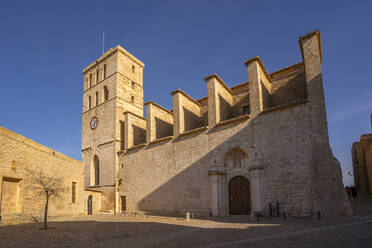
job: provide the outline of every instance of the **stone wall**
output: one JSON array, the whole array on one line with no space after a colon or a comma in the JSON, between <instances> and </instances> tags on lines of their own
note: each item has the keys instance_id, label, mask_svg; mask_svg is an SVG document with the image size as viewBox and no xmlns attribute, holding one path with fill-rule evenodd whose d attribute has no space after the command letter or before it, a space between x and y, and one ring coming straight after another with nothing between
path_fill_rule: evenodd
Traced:
<instances>
[{"instance_id":1,"label":"stone wall","mask_svg":"<svg viewBox=\"0 0 372 248\"><path fill-rule=\"evenodd\" d=\"M359 194L364 195L362 196L372 197L372 134L365 134L360 137L360 142L354 142L352 146L351 152L352 158L354 179L354 183L358 190Z\"/></svg>"},{"instance_id":2,"label":"stone wall","mask_svg":"<svg viewBox=\"0 0 372 248\"><path fill-rule=\"evenodd\" d=\"M37 195L35 191L31 186L31 176L28 170L38 171L40 168L47 177L57 177L63 179L63 187L64 191L59 198L55 198L51 199L48 213L50 217L72 215L87 214L87 200L89 195L93 195L93 213L99 213L101 206L101 192L94 190L86 190L84 186L84 168L82 163L26 138L4 128L0 127L0 186L1 214L3 218L3 223L7 224L38 220L42 220L45 199L44 195ZM72 183L76 183L76 187L75 202L72 202Z\"/></svg>"},{"instance_id":3,"label":"stone wall","mask_svg":"<svg viewBox=\"0 0 372 248\"><path fill-rule=\"evenodd\" d=\"M254 120L247 120L216 127L214 130L210 130L187 134L174 140L128 152L121 157L119 162L123 167L123 184L120 190L122 194L127 195L127 211L138 211L175 213L189 211L208 216L211 211L211 179L208 174L210 169L215 165L223 167L225 158L230 150L238 147L252 157L254 155L249 153L250 147L254 146L262 152L264 168L264 184L265 192L264 203L266 214L269 201L278 201L283 206L285 211L296 214L311 211L312 205L311 176L311 168L308 161L309 155L303 152L309 149L309 135L303 127L307 125L308 119L305 113L308 107L306 103L290 109L264 115ZM250 176L247 169L246 175Z\"/></svg>"},{"instance_id":4,"label":"stone wall","mask_svg":"<svg viewBox=\"0 0 372 248\"><path fill-rule=\"evenodd\" d=\"M260 59L256 57L246 62L249 82L230 89L216 74L206 77L207 97L199 100L200 106L193 103L193 111L203 116L207 113L208 126L184 131L177 121L178 136L160 140L155 143L149 138L146 145L123 151L119 158L122 182L119 193L126 196L127 211L142 211L150 213L178 214L189 211L202 215L225 215L229 213L228 183L234 176L242 176L248 179L250 183L252 214L256 211L261 211L267 216L269 202L279 202L281 209L291 215L308 216L320 211L323 215L340 215L353 213L343 187L340 165L333 155L329 145L327 125L320 65L321 61L320 32L314 32L299 39L304 62L268 75ZM244 158L237 166L232 166L227 158L234 151L240 151ZM149 117L152 113L147 112L147 136L156 137L154 129L149 128ZM176 118L180 118L180 100L180 94L174 103ZM239 115L245 106L249 106L251 115Z\"/></svg>"}]
</instances>

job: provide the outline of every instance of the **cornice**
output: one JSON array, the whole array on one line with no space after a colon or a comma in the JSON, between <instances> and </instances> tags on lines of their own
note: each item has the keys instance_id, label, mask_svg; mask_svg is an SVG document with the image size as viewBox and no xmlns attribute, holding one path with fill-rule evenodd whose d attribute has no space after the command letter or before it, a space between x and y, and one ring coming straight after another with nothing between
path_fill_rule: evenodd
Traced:
<instances>
[{"instance_id":1,"label":"cornice","mask_svg":"<svg viewBox=\"0 0 372 248\"><path fill-rule=\"evenodd\" d=\"M231 87L231 89L236 89L240 87L242 87L248 85L249 85L250 82L248 81L240 84L238 84L236 85Z\"/></svg>"},{"instance_id":2,"label":"cornice","mask_svg":"<svg viewBox=\"0 0 372 248\"><path fill-rule=\"evenodd\" d=\"M118 71L115 72L108 76L104 79L95 84L89 88L85 90L83 90L83 93L85 93L96 86L101 84L102 83L107 79L117 74L119 74L119 75L124 77L131 82L135 83L138 86L142 88L143 88L142 86L133 80L123 74Z\"/></svg>"},{"instance_id":3,"label":"cornice","mask_svg":"<svg viewBox=\"0 0 372 248\"><path fill-rule=\"evenodd\" d=\"M128 111L123 112L124 116L126 114L130 114L142 120L146 121L146 119L145 118L133 113L134 112Z\"/></svg>"},{"instance_id":4,"label":"cornice","mask_svg":"<svg viewBox=\"0 0 372 248\"><path fill-rule=\"evenodd\" d=\"M126 50L122 47L119 45L115 46L117 47L111 48L106 52L99 58L94 62L89 65L84 69L83 70L83 74L84 74L88 71L94 67L98 65L103 61L114 54L116 52L120 52L126 56L135 63L144 68L144 63L142 62Z\"/></svg>"},{"instance_id":5,"label":"cornice","mask_svg":"<svg viewBox=\"0 0 372 248\"><path fill-rule=\"evenodd\" d=\"M118 96L115 96L95 106L90 109L83 112L81 113L84 114L92 110L93 110L98 107L112 100L116 99L116 98L126 102L137 108L141 110L143 110L143 108L137 107L139 106L132 104L134 103L129 102L126 100Z\"/></svg>"},{"instance_id":6,"label":"cornice","mask_svg":"<svg viewBox=\"0 0 372 248\"><path fill-rule=\"evenodd\" d=\"M156 103L152 101L149 101L147 102L143 105L147 105L151 104L157 107L170 114L171 115L173 115L172 111L169 110Z\"/></svg>"},{"instance_id":7,"label":"cornice","mask_svg":"<svg viewBox=\"0 0 372 248\"><path fill-rule=\"evenodd\" d=\"M279 110L281 110L285 108L288 108L296 106L302 104L306 104L308 102L307 98L302 98L295 101L290 102L282 105L277 106L267 109L263 110L261 113L261 114L265 114Z\"/></svg>"},{"instance_id":8,"label":"cornice","mask_svg":"<svg viewBox=\"0 0 372 248\"><path fill-rule=\"evenodd\" d=\"M173 139L173 136L168 136L154 140L148 143L150 144L154 144L159 143L164 141L168 141Z\"/></svg>"},{"instance_id":9,"label":"cornice","mask_svg":"<svg viewBox=\"0 0 372 248\"><path fill-rule=\"evenodd\" d=\"M141 143L143 144L133 145L133 146L126 149L124 149L128 151L132 150L144 147L146 146L146 143Z\"/></svg>"},{"instance_id":10,"label":"cornice","mask_svg":"<svg viewBox=\"0 0 372 248\"><path fill-rule=\"evenodd\" d=\"M251 116L248 114L244 115L243 115L230 119L218 122L216 125L217 126L227 125L233 123L243 121L250 118Z\"/></svg>"},{"instance_id":11,"label":"cornice","mask_svg":"<svg viewBox=\"0 0 372 248\"><path fill-rule=\"evenodd\" d=\"M55 150L52 149L25 137L19 134L9 130L0 126L0 135L5 136L16 141L24 144L25 145L38 150L42 152L44 152L52 156L55 156L70 162L74 164L82 165L82 162L72 158Z\"/></svg>"},{"instance_id":12,"label":"cornice","mask_svg":"<svg viewBox=\"0 0 372 248\"><path fill-rule=\"evenodd\" d=\"M203 97L199 99L196 100L201 103L203 101L208 99L208 97L206 96L204 97Z\"/></svg>"},{"instance_id":13,"label":"cornice","mask_svg":"<svg viewBox=\"0 0 372 248\"><path fill-rule=\"evenodd\" d=\"M181 94L197 105L200 107L200 103L194 99L186 93L180 89L178 89L172 92L171 93L172 96L177 93L180 93Z\"/></svg>"},{"instance_id":14,"label":"cornice","mask_svg":"<svg viewBox=\"0 0 372 248\"><path fill-rule=\"evenodd\" d=\"M284 68L282 68L278 70L271 73L270 72L270 77L272 78L276 76L276 74L284 73L304 66L304 62L303 61L298 63L297 63Z\"/></svg>"},{"instance_id":15,"label":"cornice","mask_svg":"<svg viewBox=\"0 0 372 248\"><path fill-rule=\"evenodd\" d=\"M204 126L190 130L184 132L179 134L178 137L184 136L195 133L200 132L202 132L208 129L208 126Z\"/></svg>"}]
</instances>

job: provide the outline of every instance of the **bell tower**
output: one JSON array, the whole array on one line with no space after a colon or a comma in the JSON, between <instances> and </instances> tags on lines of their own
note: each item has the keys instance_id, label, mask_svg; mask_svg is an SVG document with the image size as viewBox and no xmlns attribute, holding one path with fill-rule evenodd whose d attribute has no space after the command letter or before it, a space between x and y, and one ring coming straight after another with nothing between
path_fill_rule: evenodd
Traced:
<instances>
[{"instance_id":1,"label":"bell tower","mask_svg":"<svg viewBox=\"0 0 372 248\"><path fill-rule=\"evenodd\" d=\"M115 206L115 189L117 164L118 164L117 152L124 149L124 112L128 111L143 117L143 74L144 64L119 45L110 49L98 59L83 70L84 79L83 96L82 127L82 158L85 173L84 180L85 186L97 188L103 192L102 203L102 209L107 210L113 210Z\"/></svg>"}]
</instances>

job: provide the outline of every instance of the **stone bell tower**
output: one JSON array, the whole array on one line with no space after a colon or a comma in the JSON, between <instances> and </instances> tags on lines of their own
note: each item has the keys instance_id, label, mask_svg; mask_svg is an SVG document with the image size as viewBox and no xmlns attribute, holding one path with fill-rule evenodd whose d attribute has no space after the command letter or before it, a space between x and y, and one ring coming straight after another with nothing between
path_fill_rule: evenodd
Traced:
<instances>
[{"instance_id":1,"label":"stone bell tower","mask_svg":"<svg viewBox=\"0 0 372 248\"><path fill-rule=\"evenodd\" d=\"M105 53L98 59L83 70L84 80L83 100L82 123L82 160L84 165L85 177L85 186L97 188L103 192L102 203L102 209L113 211L115 208L115 187L117 182L116 175L118 164L117 152L124 149L124 112L131 112L136 115L143 116L143 74L144 64L120 46L116 46Z\"/></svg>"}]
</instances>

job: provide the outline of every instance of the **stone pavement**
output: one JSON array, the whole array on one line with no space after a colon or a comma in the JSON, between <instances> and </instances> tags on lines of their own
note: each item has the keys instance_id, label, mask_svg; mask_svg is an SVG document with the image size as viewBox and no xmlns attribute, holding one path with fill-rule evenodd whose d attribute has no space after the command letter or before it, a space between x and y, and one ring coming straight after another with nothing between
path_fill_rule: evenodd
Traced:
<instances>
[{"instance_id":1,"label":"stone pavement","mask_svg":"<svg viewBox=\"0 0 372 248\"><path fill-rule=\"evenodd\" d=\"M188 221L178 218L156 217L133 217L100 215L102 216L85 216L60 219L50 224L53 228L46 231L40 229L41 223L12 226L4 226L0 228L0 248L15 247L107 247L113 248L118 247L159 247L163 248L172 247L234 247L238 248L253 247L367 247L372 247L372 204L360 203L354 204L356 215L352 217L328 218L320 220L316 218L298 218L288 217L286 221L279 218L263 218L258 222L246 216L238 216L222 218L198 219Z\"/></svg>"}]
</instances>

